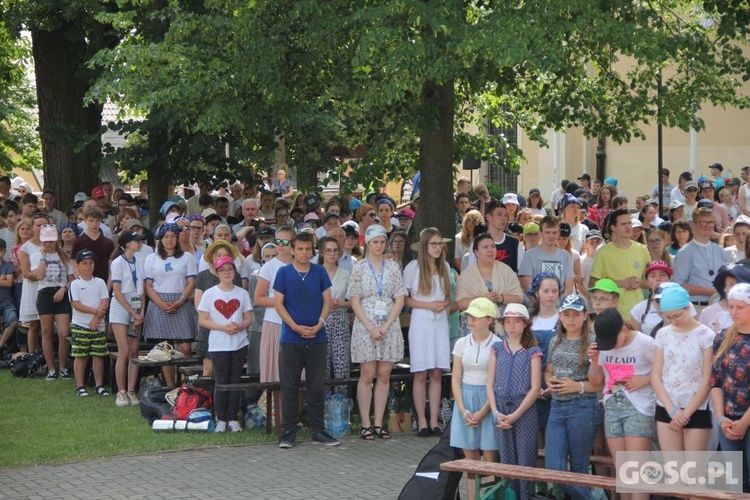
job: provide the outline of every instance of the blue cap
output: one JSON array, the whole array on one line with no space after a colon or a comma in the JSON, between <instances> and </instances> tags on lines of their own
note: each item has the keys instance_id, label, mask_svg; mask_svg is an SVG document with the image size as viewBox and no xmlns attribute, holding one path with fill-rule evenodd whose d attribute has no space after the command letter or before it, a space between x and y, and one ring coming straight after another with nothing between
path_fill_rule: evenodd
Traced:
<instances>
[{"instance_id":1,"label":"blue cap","mask_svg":"<svg viewBox=\"0 0 750 500\"><path fill-rule=\"evenodd\" d=\"M661 311L664 312L672 311L687 308L690 304L690 297L687 291L681 286L672 286L663 290L659 304Z\"/></svg>"},{"instance_id":2,"label":"blue cap","mask_svg":"<svg viewBox=\"0 0 750 500\"><path fill-rule=\"evenodd\" d=\"M581 205L581 201L573 195L569 193L568 192L562 200L561 205L562 203L562 208L564 209L569 205L574 204Z\"/></svg>"},{"instance_id":3,"label":"blue cap","mask_svg":"<svg viewBox=\"0 0 750 500\"><path fill-rule=\"evenodd\" d=\"M171 201L165 201L159 210L162 215L166 215L168 210L172 207L176 205L176 203Z\"/></svg>"},{"instance_id":4,"label":"blue cap","mask_svg":"<svg viewBox=\"0 0 750 500\"><path fill-rule=\"evenodd\" d=\"M604 183L607 184L617 187L618 181L616 178L612 177L609 177L604 179Z\"/></svg>"},{"instance_id":5,"label":"blue cap","mask_svg":"<svg viewBox=\"0 0 750 500\"><path fill-rule=\"evenodd\" d=\"M580 312L586 311L586 305L583 297L577 294L571 294L563 297L561 304L559 308L559 312L562 312L566 310L574 310Z\"/></svg>"}]
</instances>

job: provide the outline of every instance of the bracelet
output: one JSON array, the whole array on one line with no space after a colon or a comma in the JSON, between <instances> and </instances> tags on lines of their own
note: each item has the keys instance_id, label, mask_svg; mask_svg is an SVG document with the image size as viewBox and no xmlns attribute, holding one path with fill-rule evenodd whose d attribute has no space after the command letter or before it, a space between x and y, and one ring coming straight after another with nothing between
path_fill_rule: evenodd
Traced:
<instances>
[{"instance_id":1,"label":"bracelet","mask_svg":"<svg viewBox=\"0 0 750 500\"><path fill-rule=\"evenodd\" d=\"M46 262L46 258L40 258L40 262Z\"/></svg>"},{"instance_id":2,"label":"bracelet","mask_svg":"<svg viewBox=\"0 0 750 500\"><path fill-rule=\"evenodd\" d=\"M188 300L188 298L183 295L180 295L180 298L185 302L189 301Z\"/></svg>"},{"instance_id":3,"label":"bracelet","mask_svg":"<svg viewBox=\"0 0 750 500\"><path fill-rule=\"evenodd\" d=\"M721 416L717 421L717 424L720 428L721 424L726 417L725 416Z\"/></svg>"},{"instance_id":4,"label":"bracelet","mask_svg":"<svg viewBox=\"0 0 750 500\"><path fill-rule=\"evenodd\" d=\"M496 410L493 416L493 421L494 419L495 424L499 424L497 417L500 413L498 410Z\"/></svg>"},{"instance_id":5,"label":"bracelet","mask_svg":"<svg viewBox=\"0 0 750 500\"><path fill-rule=\"evenodd\" d=\"M499 303L502 305L504 305L504 294L501 293L500 295L500 299Z\"/></svg>"},{"instance_id":6,"label":"bracelet","mask_svg":"<svg viewBox=\"0 0 750 500\"><path fill-rule=\"evenodd\" d=\"M320 316L319 321L325 323L325 320L322 316L321 318Z\"/></svg>"},{"instance_id":7,"label":"bracelet","mask_svg":"<svg viewBox=\"0 0 750 500\"><path fill-rule=\"evenodd\" d=\"M671 419L674 415L678 409L679 408L675 405L671 411L670 411L668 415L670 418Z\"/></svg>"},{"instance_id":8,"label":"bracelet","mask_svg":"<svg viewBox=\"0 0 750 500\"><path fill-rule=\"evenodd\" d=\"M585 390L584 382L580 381L580 394L584 394Z\"/></svg>"}]
</instances>

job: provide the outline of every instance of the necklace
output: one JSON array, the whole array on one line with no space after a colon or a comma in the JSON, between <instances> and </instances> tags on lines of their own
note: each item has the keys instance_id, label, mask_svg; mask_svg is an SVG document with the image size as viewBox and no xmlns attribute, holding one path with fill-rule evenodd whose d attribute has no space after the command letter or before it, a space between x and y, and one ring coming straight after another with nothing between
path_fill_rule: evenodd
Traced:
<instances>
[{"instance_id":1,"label":"necklace","mask_svg":"<svg viewBox=\"0 0 750 500\"><path fill-rule=\"evenodd\" d=\"M703 250L700 245L696 245L700 249L698 253L699 253L706 264L709 270L708 272L709 276L713 276L715 273L713 263L713 259L710 253L710 249L706 247L706 254L703 253Z\"/></svg>"},{"instance_id":2,"label":"necklace","mask_svg":"<svg viewBox=\"0 0 750 500\"><path fill-rule=\"evenodd\" d=\"M305 279L309 273L310 271L310 269L306 270L308 271L304 273L302 273L298 270L297 270L296 266L293 266L295 270L303 282L305 281Z\"/></svg>"}]
</instances>

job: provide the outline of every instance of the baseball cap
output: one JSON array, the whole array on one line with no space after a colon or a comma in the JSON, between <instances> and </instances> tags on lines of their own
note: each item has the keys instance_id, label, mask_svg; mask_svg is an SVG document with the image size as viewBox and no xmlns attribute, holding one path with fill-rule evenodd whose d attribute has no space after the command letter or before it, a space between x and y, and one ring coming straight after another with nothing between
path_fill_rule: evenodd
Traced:
<instances>
[{"instance_id":1,"label":"baseball cap","mask_svg":"<svg viewBox=\"0 0 750 500\"><path fill-rule=\"evenodd\" d=\"M276 234L273 228L269 226L264 226L260 228L259 228L256 234L257 237L266 237L270 236L272 237Z\"/></svg>"},{"instance_id":2,"label":"baseball cap","mask_svg":"<svg viewBox=\"0 0 750 500\"><path fill-rule=\"evenodd\" d=\"M742 183L742 181L738 178L735 177L730 179L725 183L728 185L741 185Z\"/></svg>"},{"instance_id":3,"label":"baseball cap","mask_svg":"<svg viewBox=\"0 0 750 500\"><path fill-rule=\"evenodd\" d=\"M700 182L699 187L700 190L707 189L713 189L714 187L712 182L708 181L702 181L704 182Z\"/></svg>"},{"instance_id":4,"label":"baseball cap","mask_svg":"<svg viewBox=\"0 0 750 500\"><path fill-rule=\"evenodd\" d=\"M632 228L642 228L643 226L642 222L639 219L635 218L633 219L632 220Z\"/></svg>"},{"instance_id":5,"label":"baseball cap","mask_svg":"<svg viewBox=\"0 0 750 500\"><path fill-rule=\"evenodd\" d=\"M211 208L206 208L201 212L201 216L205 219L210 215L217 215L217 213L215 209Z\"/></svg>"},{"instance_id":6,"label":"baseball cap","mask_svg":"<svg viewBox=\"0 0 750 500\"><path fill-rule=\"evenodd\" d=\"M624 325L624 321L619 311L613 307L609 307L598 314L594 324L595 334L595 339L598 351L608 351L614 348L617 343L617 338Z\"/></svg>"},{"instance_id":7,"label":"baseball cap","mask_svg":"<svg viewBox=\"0 0 750 500\"><path fill-rule=\"evenodd\" d=\"M507 204L512 203L510 204L520 205L517 194L511 193L507 193L502 197L502 202L503 204Z\"/></svg>"},{"instance_id":8,"label":"baseball cap","mask_svg":"<svg viewBox=\"0 0 750 500\"><path fill-rule=\"evenodd\" d=\"M740 214L735 220L732 225L732 231L738 225L743 225L750 226L750 217L747 216L743 214Z\"/></svg>"},{"instance_id":9,"label":"baseball cap","mask_svg":"<svg viewBox=\"0 0 750 500\"><path fill-rule=\"evenodd\" d=\"M319 220L319 217L313 212L311 212L305 215L303 220L306 222L314 220Z\"/></svg>"},{"instance_id":10,"label":"baseball cap","mask_svg":"<svg viewBox=\"0 0 750 500\"><path fill-rule=\"evenodd\" d=\"M305 208L309 211L314 210L320 208L320 201L317 196L313 194L308 194L310 195L305 196L304 201Z\"/></svg>"},{"instance_id":11,"label":"baseball cap","mask_svg":"<svg viewBox=\"0 0 750 500\"><path fill-rule=\"evenodd\" d=\"M127 230L132 230L133 227L143 227L142 222L138 219L131 219L129 220L128 220L125 226L126 231Z\"/></svg>"},{"instance_id":12,"label":"baseball cap","mask_svg":"<svg viewBox=\"0 0 750 500\"><path fill-rule=\"evenodd\" d=\"M674 311L680 309L684 309L690 305L690 297L687 291L681 286L675 286L664 289L660 299L659 306L662 312Z\"/></svg>"},{"instance_id":13,"label":"baseball cap","mask_svg":"<svg viewBox=\"0 0 750 500\"><path fill-rule=\"evenodd\" d=\"M93 187L91 194L93 198L97 199L105 196L105 194L103 188L99 187L95 187L94 189Z\"/></svg>"},{"instance_id":14,"label":"baseball cap","mask_svg":"<svg viewBox=\"0 0 750 500\"><path fill-rule=\"evenodd\" d=\"M511 303L506 306L500 317L505 318L512 317L516 317L523 318L527 320L530 318L529 313L527 309L524 305L516 303Z\"/></svg>"},{"instance_id":15,"label":"baseball cap","mask_svg":"<svg viewBox=\"0 0 750 500\"><path fill-rule=\"evenodd\" d=\"M686 182L685 186L685 190L687 190L691 188L695 188L697 191L698 187L698 184L694 181L691 180L691 181Z\"/></svg>"},{"instance_id":16,"label":"baseball cap","mask_svg":"<svg viewBox=\"0 0 750 500\"><path fill-rule=\"evenodd\" d=\"M534 234L539 233L540 230L540 226L535 222L531 222L526 224L523 228L523 235Z\"/></svg>"},{"instance_id":17,"label":"baseball cap","mask_svg":"<svg viewBox=\"0 0 750 500\"><path fill-rule=\"evenodd\" d=\"M617 187L618 181L616 178L612 177L608 177L604 179L604 183L607 184Z\"/></svg>"},{"instance_id":18,"label":"baseball cap","mask_svg":"<svg viewBox=\"0 0 750 500\"><path fill-rule=\"evenodd\" d=\"M710 169L717 169L721 171L725 170L724 169L723 165L719 163L715 163L709 166Z\"/></svg>"},{"instance_id":19,"label":"baseball cap","mask_svg":"<svg viewBox=\"0 0 750 500\"><path fill-rule=\"evenodd\" d=\"M602 239L603 241L603 236L601 232L598 230L592 230L586 235L586 240L593 239Z\"/></svg>"},{"instance_id":20,"label":"baseball cap","mask_svg":"<svg viewBox=\"0 0 750 500\"><path fill-rule=\"evenodd\" d=\"M506 231L510 233L522 234L524 229L522 225L517 222L510 222L507 227Z\"/></svg>"},{"instance_id":21,"label":"baseball cap","mask_svg":"<svg viewBox=\"0 0 750 500\"><path fill-rule=\"evenodd\" d=\"M671 277L673 273L673 269L664 261L660 260L652 261L646 266L644 275L647 277L649 273L654 272L652 271L660 270L665 272Z\"/></svg>"},{"instance_id":22,"label":"baseball cap","mask_svg":"<svg viewBox=\"0 0 750 500\"><path fill-rule=\"evenodd\" d=\"M568 310L572 310L580 312L586 311L586 306L585 301L581 295L575 294L570 294L563 297L559 309L559 313Z\"/></svg>"},{"instance_id":23,"label":"baseball cap","mask_svg":"<svg viewBox=\"0 0 750 500\"><path fill-rule=\"evenodd\" d=\"M537 195L541 195L541 191L537 188L531 188L529 192L529 197L530 197L536 194Z\"/></svg>"},{"instance_id":24,"label":"baseball cap","mask_svg":"<svg viewBox=\"0 0 750 500\"><path fill-rule=\"evenodd\" d=\"M356 235L360 234L359 233L359 226L356 222L352 221L347 221L342 224L342 228L348 233L352 232Z\"/></svg>"},{"instance_id":25,"label":"baseball cap","mask_svg":"<svg viewBox=\"0 0 750 500\"><path fill-rule=\"evenodd\" d=\"M590 181L591 179L590 175L588 173L584 173L576 179L581 180L585 180Z\"/></svg>"},{"instance_id":26,"label":"baseball cap","mask_svg":"<svg viewBox=\"0 0 750 500\"><path fill-rule=\"evenodd\" d=\"M414 219L415 215L414 211L410 209L406 208L407 209L403 209L397 213L397 217L399 218L403 218Z\"/></svg>"},{"instance_id":27,"label":"baseball cap","mask_svg":"<svg viewBox=\"0 0 750 500\"><path fill-rule=\"evenodd\" d=\"M145 235L139 235L129 230L125 230L120 233L118 240L118 246L124 247L128 243L132 241L143 241L148 237Z\"/></svg>"},{"instance_id":28,"label":"baseball cap","mask_svg":"<svg viewBox=\"0 0 750 500\"><path fill-rule=\"evenodd\" d=\"M57 241L59 236L56 226L53 224L46 224L40 227L40 242L53 242Z\"/></svg>"},{"instance_id":29,"label":"baseball cap","mask_svg":"<svg viewBox=\"0 0 750 500\"><path fill-rule=\"evenodd\" d=\"M645 204L648 205L657 205L657 207L659 203L657 199L653 198L650 198L646 200Z\"/></svg>"},{"instance_id":30,"label":"baseball cap","mask_svg":"<svg viewBox=\"0 0 750 500\"><path fill-rule=\"evenodd\" d=\"M234 268L234 259L231 258L233 257L227 256L222 256L216 261L215 265L215 269L219 269L222 265L229 263L230 265L231 263Z\"/></svg>"},{"instance_id":31,"label":"baseball cap","mask_svg":"<svg viewBox=\"0 0 750 500\"><path fill-rule=\"evenodd\" d=\"M75 194L74 199L74 203L84 202L87 198L86 194L83 192L79 192Z\"/></svg>"},{"instance_id":32,"label":"baseball cap","mask_svg":"<svg viewBox=\"0 0 750 500\"><path fill-rule=\"evenodd\" d=\"M332 212L327 212L323 215L322 219L322 223L326 224L325 223L332 218L335 218L340 219L340 215Z\"/></svg>"},{"instance_id":33,"label":"baseball cap","mask_svg":"<svg viewBox=\"0 0 750 500\"><path fill-rule=\"evenodd\" d=\"M571 235L571 225L566 222L561 222L560 225L560 233L559 233L561 237L567 237Z\"/></svg>"},{"instance_id":34,"label":"baseball cap","mask_svg":"<svg viewBox=\"0 0 750 500\"><path fill-rule=\"evenodd\" d=\"M672 200L670 203L669 208L670 212L676 210L676 209L684 206L684 203L677 200Z\"/></svg>"},{"instance_id":35,"label":"baseball cap","mask_svg":"<svg viewBox=\"0 0 750 500\"><path fill-rule=\"evenodd\" d=\"M710 208L712 209L714 205L712 201L708 199L702 199L697 202L696 208Z\"/></svg>"},{"instance_id":36,"label":"baseball cap","mask_svg":"<svg viewBox=\"0 0 750 500\"><path fill-rule=\"evenodd\" d=\"M613 280L606 278L597 281L594 286L588 289L588 292L591 293L598 290L619 295L621 293L619 288Z\"/></svg>"},{"instance_id":37,"label":"baseball cap","mask_svg":"<svg viewBox=\"0 0 750 500\"><path fill-rule=\"evenodd\" d=\"M461 314L471 316L477 318L488 317L495 318L497 313L497 309L494 303L485 297L480 297L471 301L467 309Z\"/></svg>"},{"instance_id":38,"label":"baseball cap","mask_svg":"<svg viewBox=\"0 0 750 500\"><path fill-rule=\"evenodd\" d=\"M83 249L78 251L75 257L77 263L79 263L83 261L83 260L90 259L94 260L95 259L94 254L91 250L85 249Z\"/></svg>"}]
</instances>

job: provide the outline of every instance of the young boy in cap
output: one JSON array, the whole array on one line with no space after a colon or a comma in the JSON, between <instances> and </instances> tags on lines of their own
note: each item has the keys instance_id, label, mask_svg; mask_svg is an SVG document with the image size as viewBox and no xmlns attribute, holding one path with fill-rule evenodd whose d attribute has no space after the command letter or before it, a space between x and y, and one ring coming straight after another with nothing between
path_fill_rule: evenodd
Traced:
<instances>
[{"instance_id":1,"label":"young boy in cap","mask_svg":"<svg viewBox=\"0 0 750 500\"><path fill-rule=\"evenodd\" d=\"M111 394L104 388L103 361L109 354L106 344L106 337L104 319L109 303L109 295L107 287L104 281L94 276L95 257L91 250L83 249L76 252L76 269L78 277L70 284L69 295L72 308L71 330L73 342L71 355L75 358L74 365L74 372L76 383L76 395L82 397L89 396L84 384L84 376L89 356L93 356L93 370L97 394L105 397Z\"/></svg>"}]
</instances>

